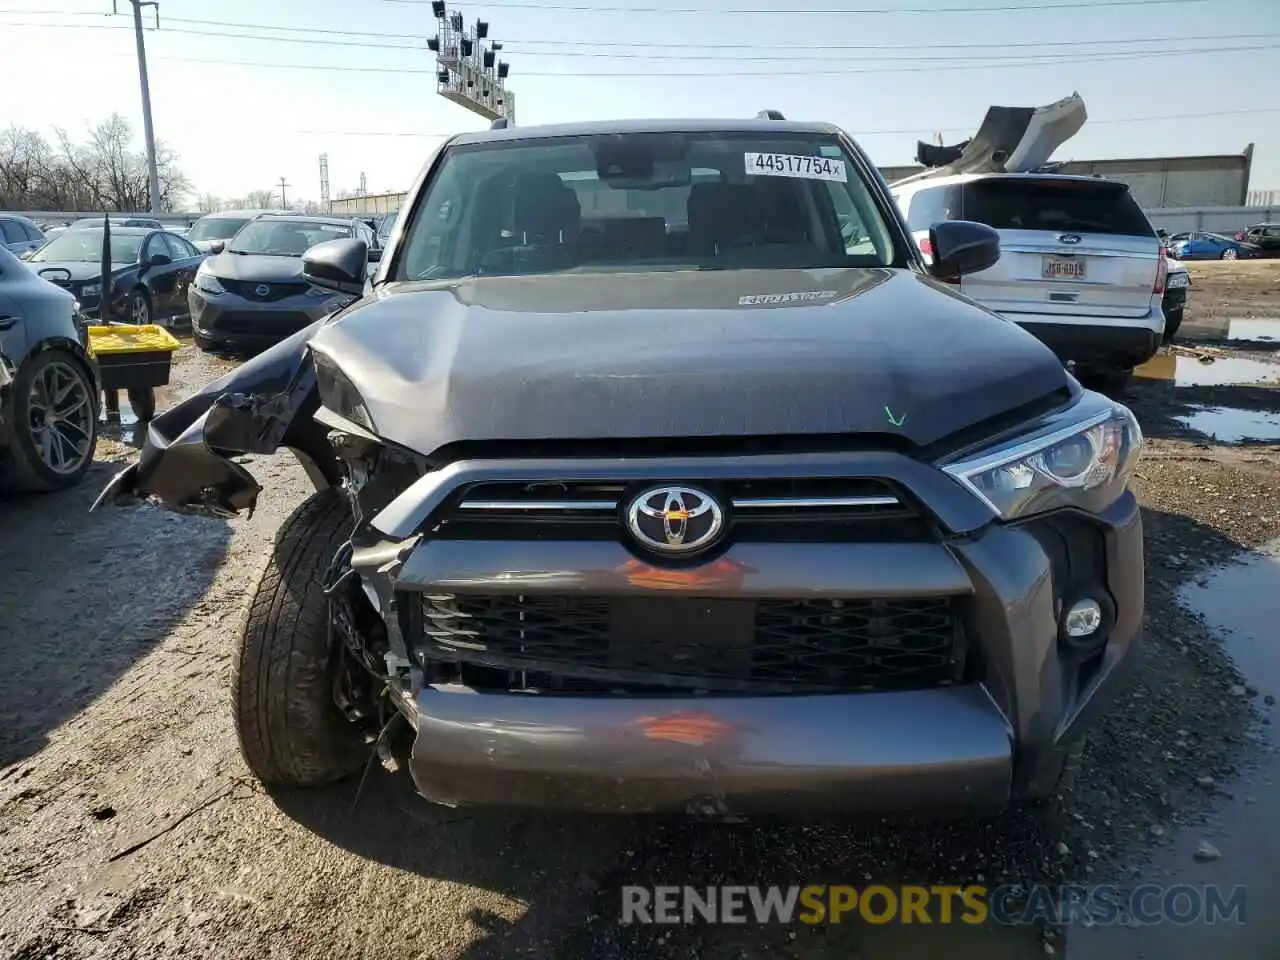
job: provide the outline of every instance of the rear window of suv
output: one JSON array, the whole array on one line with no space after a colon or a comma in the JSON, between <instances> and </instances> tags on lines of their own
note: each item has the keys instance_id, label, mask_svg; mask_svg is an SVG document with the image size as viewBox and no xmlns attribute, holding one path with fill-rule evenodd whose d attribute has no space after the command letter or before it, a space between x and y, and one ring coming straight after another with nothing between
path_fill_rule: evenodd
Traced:
<instances>
[{"instance_id":1,"label":"rear window of suv","mask_svg":"<svg viewBox=\"0 0 1280 960\"><path fill-rule=\"evenodd\" d=\"M1000 229L1040 230L1135 236L1155 236L1154 229L1124 184L1111 181L1063 181L1010 178L994 178L964 184L961 216Z\"/></svg>"},{"instance_id":2,"label":"rear window of suv","mask_svg":"<svg viewBox=\"0 0 1280 960\"><path fill-rule=\"evenodd\" d=\"M906 215L911 231L926 230L935 223L946 220L966 219L983 223L998 229L1020 229L1154 237L1156 232L1125 185L1114 181L1058 180L1008 177L988 179L921 189L911 194Z\"/></svg>"}]
</instances>

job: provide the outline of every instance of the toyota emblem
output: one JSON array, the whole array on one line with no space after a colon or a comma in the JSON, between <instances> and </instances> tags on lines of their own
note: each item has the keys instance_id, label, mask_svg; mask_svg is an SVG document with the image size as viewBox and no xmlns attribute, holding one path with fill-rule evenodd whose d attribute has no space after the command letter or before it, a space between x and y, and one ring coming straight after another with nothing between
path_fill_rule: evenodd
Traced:
<instances>
[{"instance_id":1,"label":"toyota emblem","mask_svg":"<svg viewBox=\"0 0 1280 960\"><path fill-rule=\"evenodd\" d=\"M1076 234L1067 233L1058 236L1058 241L1063 244L1072 245L1078 244L1082 240L1081 236Z\"/></svg>"},{"instance_id":2,"label":"toyota emblem","mask_svg":"<svg viewBox=\"0 0 1280 960\"><path fill-rule=\"evenodd\" d=\"M721 507L708 492L695 488L680 486L661 486L647 489L634 498L627 509L627 524L631 534L639 543L649 549L666 554L690 554L706 548L716 541L724 529L724 516Z\"/></svg>"},{"instance_id":3,"label":"toyota emblem","mask_svg":"<svg viewBox=\"0 0 1280 960\"><path fill-rule=\"evenodd\" d=\"M260 297L266 297L270 292L270 287L265 284L260 284L255 289L255 294Z\"/></svg>"}]
</instances>

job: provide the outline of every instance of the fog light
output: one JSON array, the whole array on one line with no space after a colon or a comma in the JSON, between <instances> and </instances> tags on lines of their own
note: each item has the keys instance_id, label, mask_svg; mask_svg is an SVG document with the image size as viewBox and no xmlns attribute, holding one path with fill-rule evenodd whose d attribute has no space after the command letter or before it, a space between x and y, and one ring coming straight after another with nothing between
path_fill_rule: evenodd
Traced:
<instances>
[{"instance_id":1,"label":"fog light","mask_svg":"<svg viewBox=\"0 0 1280 960\"><path fill-rule=\"evenodd\" d=\"M1063 632L1067 637L1078 640L1089 638L1101 628L1104 618L1102 607L1095 599L1087 598L1078 601L1069 608L1063 619Z\"/></svg>"}]
</instances>

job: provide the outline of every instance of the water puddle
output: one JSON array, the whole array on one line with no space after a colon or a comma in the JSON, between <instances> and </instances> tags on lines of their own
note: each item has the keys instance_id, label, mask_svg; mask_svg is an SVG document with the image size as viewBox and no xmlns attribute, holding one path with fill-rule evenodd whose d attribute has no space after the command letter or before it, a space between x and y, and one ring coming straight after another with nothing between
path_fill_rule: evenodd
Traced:
<instances>
[{"instance_id":1,"label":"water puddle","mask_svg":"<svg viewBox=\"0 0 1280 960\"><path fill-rule=\"evenodd\" d=\"M1226 955L1247 959L1275 956L1275 945L1280 942L1280 915L1270 908L1280 896L1280 759L1267 737L1251 733L1259 742L1259 762L1235 783L1227 784L1222 805L1209 825L1176 832L1165 850L1143 869L1143 876L1165 887L1184 884L1200 889L1213 884L1227 896L1237 885L1246 888L1246 923L1188 924L1163 923L1134 929L1118 926L1071 929L1069 938L1074 954L1092 960L1131 959L1142 956L1164 960L1199 960L1205 956ZM1275 709L1262 698L1280 695L1280 569L1279 540L1238 564L1225 567L1183 590L1180 601L1203 615L1251 686L1256 687L1260 707L1271 717ZM1220 852L1221 858L1201 863L1192 854L1205 838Z\"/></svg>"},{"instance_id":2,"label":"water puddle","mask_svg":"<svg viewBox=\"0 0 1280 960\"><path fill-rule=\"evenodd\" d=\"M1244 410L1226 407L1196 406L1191 413L1173 418L1178 422L1187 427L1223 443L1238 443L1244 441L1280 441L1280 413Z\"/></svg>"},{"instance_id":3,"label":"water puddle","mask_svg":"<svg viewBox=\"0 0 1280 960\"><path fill-rule=\"evenodd\" d=\"M1204 358L1163 351L1135 369L1135 374L1142 378L1170 381L1176 387L1244 385L1280 385L1280 362L1242 357L1219 357L1208 355Z\"/></svg>"},{"instance_id":4,"label":"water puddle","mask_svg":"<svg viewBox=\"0 0 1280 960\"><path fill-rule=\"evenodd\" d=\"M1280 342L1280 318L1246 318L1231 318L1228 323L1226 339L1234 341L1265 342Z\"/></svg>"},{"instance_id":5,"label":"water puddle","mask_svg":"<svg viewBox=\"0 0 1280 960\"><path fill-rule=\"evenodd\" d=\"M99 419L100 427L100 436L140 446L146 435L147 423L141 420L129 402L127 391L120 391L117 396L118 412L109 411L104 403L102 414ZM167 386L155 389L155 409L157 415L173 404L175 400Z\"/></svg>"}]
</instances>

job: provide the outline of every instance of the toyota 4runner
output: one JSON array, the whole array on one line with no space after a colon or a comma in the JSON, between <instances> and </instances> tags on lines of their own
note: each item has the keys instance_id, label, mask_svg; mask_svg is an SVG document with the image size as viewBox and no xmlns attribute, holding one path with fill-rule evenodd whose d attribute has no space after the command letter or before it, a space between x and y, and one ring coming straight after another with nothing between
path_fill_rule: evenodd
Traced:
<instances>
[{"instance_id":1,"label":"toyota 4runner","mask_svg":"<svg viewBox=\"0 0 1280 960\"><path fill-rule=\"evenodd\" d=\"M309 282L359 297L153 420L140 461L113 479L98 503L145 499L220 517L252 509L260 490L239 456L294 450L318 489L279 531L250 602L231 681L236 724L248 766L270 784L323 784L358 770L379 731L401 716L415 731L408 768L423 797L444 804L523 805L612 812L674 811L705 817L939 807L992 809L1056 792L1075 763L1086 727L1115 689L1140 644L1144 560L1138 504L1127 486L1142 438L1128 409L1079 386L1049 349L1016 325L956 293L955 279L989 270L1001 254L991 228L942 216L928 231L933 261L927 266L868 157L837 127L766 116L752 121L623 122L462 133L443 144L408 197L392 245L366 290L366 245L358 239L327 241L305 255Z\"/></svg>"}]
</instances>

